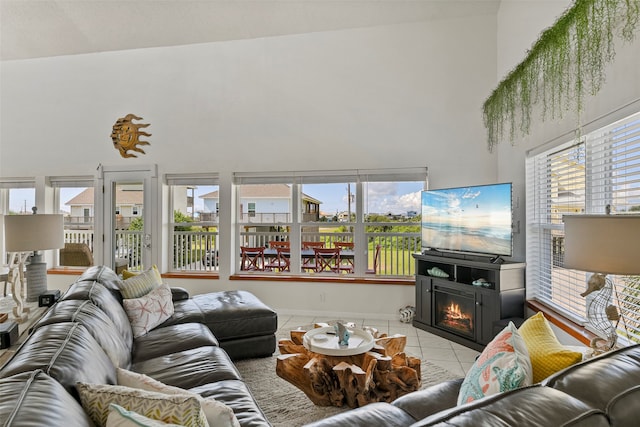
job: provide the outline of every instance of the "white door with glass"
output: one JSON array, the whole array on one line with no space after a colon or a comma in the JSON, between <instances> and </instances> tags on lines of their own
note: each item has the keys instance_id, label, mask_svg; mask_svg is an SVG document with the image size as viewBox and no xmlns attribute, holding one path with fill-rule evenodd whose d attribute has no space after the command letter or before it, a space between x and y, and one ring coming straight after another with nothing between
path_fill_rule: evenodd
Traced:
<instances>
[{"instance_id":1,"label":"white door with glass","mask_svg":"<svg viewBox=\"0 0 640 427\"><path fill-rule=\"evenodd\" d=\"M154 195L157 187L157 176L155 166L131 168L110 168L101 166L100 170L98 191L96 191L96 206L102 212L102 216L96 225L97 236L96 249L101 248L100 253L95 254L98 259L115 270L124 266L129 270L141 271L153 264L156 257L153 241L156 219L153 208L155 199Z\"/></svg>"}]
</instances>

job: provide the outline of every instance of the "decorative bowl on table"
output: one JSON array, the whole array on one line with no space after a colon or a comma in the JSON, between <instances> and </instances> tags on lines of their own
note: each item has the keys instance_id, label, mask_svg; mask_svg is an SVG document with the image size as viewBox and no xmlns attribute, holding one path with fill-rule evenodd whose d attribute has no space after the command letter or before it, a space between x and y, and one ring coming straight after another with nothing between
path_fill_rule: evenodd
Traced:
<instances>
[{"instance_id":1,"label":"decorative bowl on table","mask_svg":"<svg viewBox=\"0 0 640 427\"><path fill-rule=\"evenodd\" d=\"M335 332L334 327L328 327L316 328L307 332L303 337L303 344L305 348L312 352L325 355L334 356L350 356L365 353L373 348L375 341L373 337L369 332L359 329L350 329L351 335L349 339L348 345L339 345L339 338Z\"/></svg>"}]
</instances>

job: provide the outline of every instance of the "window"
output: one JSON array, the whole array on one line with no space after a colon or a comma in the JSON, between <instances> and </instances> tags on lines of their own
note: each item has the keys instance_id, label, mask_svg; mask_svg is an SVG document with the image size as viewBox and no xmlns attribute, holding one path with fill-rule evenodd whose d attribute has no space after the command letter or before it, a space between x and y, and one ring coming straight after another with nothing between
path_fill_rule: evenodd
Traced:
<instances>
[{"instance_id":1,"label":"window","mask_svg":"<svg viewBox=\"0 0 640 427\"><path fill-rule=\"evenodd\" d=\"M370 256L368 260L368 271L375 268L376 274L389 275L415 275L415 262L411 254L421 251L420 216L416 213L421 207L421 193L425 185L424 181L369 181L364 183L365 209L364 216L366 237ZM378 259L374 260L378 245L377 255Z\"/></svg>"},{"instance_id":2,"label":"window","mask_svg":"<svg viewBox=\"0 0 640 427\"><path fill-rule=\"evenodd\" d=\"M254 202L250 202L247 204L248 208L248 216L251 218L255 218L256 214L256 203Z\"/></svg>"},{"instance_id":3,"label":"window","mask_svg":"<svg viewBox=\"0 0 640 427\"><path fill-rule=\"evenodd\" d=\"M563 214L604 214L608 208L612 214L621 215L640 211L640 112L627 118L584 136L580 142L567 144L527 158L527 272L530 295L560 311L574 320L581 322L585 320L585 300L579 295L584 291L586 280L591 273L563 269L564 237ZM618 277L614 280L617 299L613 301L620 307L622 317L619 327L621 338L640 342L640 277Z\"/></svg>"},{"instance_id":4,"label":"window","mask_svg":"<svg viewBox=\"0 0 640 427\"><path fill-rule=\"evenodd\" d=\"M170 190L170 227L169 252L171 256L171 271L217 272L219 265L218 261L219 249L218 239L219 223L219 197L218 174L167 174L166 180Z\"/></svg>"},{"instance_id":5,"label":"window","mask_svg":"<svg viewBox=\"0 0 640 427\"><path fill-rule=\"evenodd\" d=\"M31 207L35 206L35 179L31 178L2 178L0 181L0 214L6 215L29 214L33 213ZM0 251L4 251L4 242L3 227L0 225ZM5 253L2 257L3 262L0 264L7 264L9 255Z\"/></svg>"},{"instance_id":6,"label":"window","mask_svg":"<svg viewBox=\"0 0 640 427\"><path fill-rule=\"evenodd\" d=\"M409 276L413 274L413 260L410 253L420 251L419 216L410 213L420 209L420 191L424 189L426 180L426 168L408 168L403 170L378 170L310 171L267 174L253 173L239 173L235 176L239 246L265 247L265 273L281 272L276 266L281 264L269 261L278 252L270 247L281 241L289 241L290 250L286 270L296 274L315 274L319 272L311 259L314 244L319 244L327 248L343 246L341 265L331 269L333 274L351 274L362 275L373 273L384 275ZM251 213L249 198L255 201L255 217L243 212L242 206L246 206Z\"/></svg>"},{"instance_id":7,"label":"window","mask_svg":"<svg viewBox=\"0 0 640 427\"><path fill-rule=\"evenodd\" d=\"M77 243L86 244L93 254L94 248L94 176L55 176L49 178L50 185L54 190L54 207L57 213L62 214L64 218L64 231L65 243ZM60 265L78 265L84 263L71 257L60 257Z\"/></svg>"}]
</instances>

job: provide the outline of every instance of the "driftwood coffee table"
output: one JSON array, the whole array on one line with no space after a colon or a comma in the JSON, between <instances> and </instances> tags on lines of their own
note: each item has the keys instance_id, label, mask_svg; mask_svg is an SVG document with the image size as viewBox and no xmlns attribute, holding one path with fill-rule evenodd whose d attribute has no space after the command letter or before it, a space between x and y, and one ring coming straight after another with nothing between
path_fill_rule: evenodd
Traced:
<instances>
[{"instance_id":1,"label":"driftwood coffee table","mask_svg":"<svg viewBox=\"0 0 640 427\"><path fill-rule=\"evenodd\" d=\"M304 392L314 404L321 406L348 406L352 408L363 406L369 403L382 401L389 402L405 394L419 389L421 381L420 359L405 355L406 336L402 335L387 336L371 329L374 343L372 348L359 354L352 354L344 356L321 354L308 350L303 343L304 336L307 330L302 329L290 331L290 339L281 339L278 344L281 355L277 357L276 374ZM329 325L320 323L314 327L326 327Z\"/></svg>"}]
</instances>

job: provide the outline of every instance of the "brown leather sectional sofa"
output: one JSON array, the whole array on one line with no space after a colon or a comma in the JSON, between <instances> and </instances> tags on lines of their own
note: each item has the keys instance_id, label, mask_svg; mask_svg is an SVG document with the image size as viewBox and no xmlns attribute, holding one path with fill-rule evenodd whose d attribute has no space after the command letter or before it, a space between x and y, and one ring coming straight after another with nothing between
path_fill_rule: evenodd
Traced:
<instances>
[{"instance_id":1,"label":"brown leather sectional sofa","mask_svg":"<svg viewBox=\"0 0 640 427\"><path fill-rule=\"evenodd\" d=\"M277 326L277 315L250 293L241 291L210 293L189 298L184 290L173 289L175 313L170 319L144 336L134 339L118 290L118 276L108 267L96 266L88 269L34 327L30 336L0 371L0 426L93 426L79 403L75 386L77 382L111 384L116 383L116 366L148 375L166 384L190 390L204 397L210 396L232 408L241 426L271 426L231 360L251 357L270 356L275 350L275 333Z\"/></svg>"}]
</instances>

